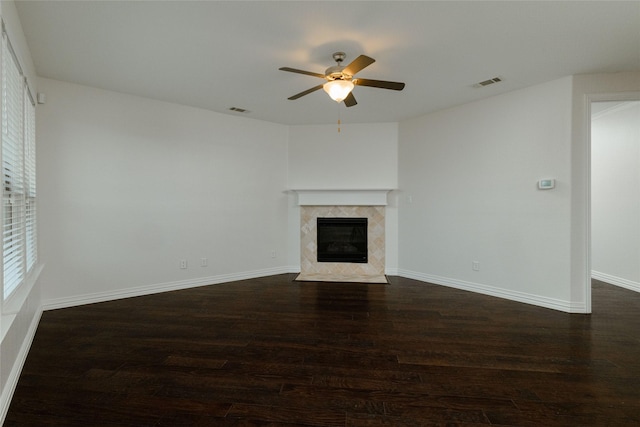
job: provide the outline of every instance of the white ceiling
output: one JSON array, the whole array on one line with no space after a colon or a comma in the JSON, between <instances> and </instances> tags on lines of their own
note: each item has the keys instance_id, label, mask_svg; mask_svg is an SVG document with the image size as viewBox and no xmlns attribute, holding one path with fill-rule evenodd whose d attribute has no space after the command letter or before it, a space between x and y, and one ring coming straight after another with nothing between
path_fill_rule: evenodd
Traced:
<instances>
[{"instance_id":1,"label":"white ceiling","mask_svg":"<svg viewBox=\"0 0 640 427\"><path fill-rule=\"evenodd\" d=\"M23 29L39 76L284 124L334 124L339 117L345 123L396 122L437 110L574 74L640 70L640 2L555 2L539 1L525 2L317 1L16 1ZM358 77L406 82L406 88L401 92L357 86L353 92L359 104L350 108L334 102L321 90L291 102L286 98L321 83L321 79L277 70L282 65L321 73L334 63L330 55L337 50L347 52L346 64L362 53L378 60L359 73ZM504 78L502 83L476 89L473 84L497 76ZM250 110L244 114L229 111L230 106Z\"/></svg>"}]
</instances>

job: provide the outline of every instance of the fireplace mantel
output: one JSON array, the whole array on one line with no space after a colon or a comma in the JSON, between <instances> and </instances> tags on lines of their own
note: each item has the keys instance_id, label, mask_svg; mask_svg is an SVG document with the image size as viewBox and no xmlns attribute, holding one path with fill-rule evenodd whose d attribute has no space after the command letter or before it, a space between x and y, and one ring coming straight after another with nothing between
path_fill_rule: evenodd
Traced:
<instances>
[{"instance_id":1,"label":"fireplace mantel","mask_svg":"<svg viewBox=\"0 0 640 427\"><path fill-rule=\"evenodd\" d=\"M292 191L296 192L298 196L298 205L303 206L387 206L387 193L393 189L293 189Z\"/></svg>"}]
</instances>

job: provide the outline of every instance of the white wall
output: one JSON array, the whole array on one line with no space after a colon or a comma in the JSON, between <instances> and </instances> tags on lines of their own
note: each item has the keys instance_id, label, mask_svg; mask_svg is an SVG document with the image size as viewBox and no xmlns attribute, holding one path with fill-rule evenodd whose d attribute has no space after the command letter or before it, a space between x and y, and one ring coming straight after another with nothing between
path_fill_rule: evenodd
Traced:
<instances>
[{"instance_id":1,"label":"white wall","mask_svg":"<svg viewBox=\"0 0 640 427\"><path fill-rule=\"evenodd\" d=\"M41 256L48 265L42 275L44 307L56 307L160 290L286 272L287 234L287 130L285 126L238 117L40 78L39 89L47 94L47 103L38 109L38 156ZM188 260L188 269L179 269L180 259ZM200 266L201 258L208 258L208 267Z\"/></svg>"},{"instance_id":2,"label":"white wall","mask_svg":"<svg viewBox=\"0 0 640 427\"><path fill-rule=\"evenodd\" d=\"M340 133L337 125L323 125L293 126L289 127L288 180L290 189L396 189L398 185L398 123L360 124L347 124L340 125ZM398 224L396 192L389 192L388 197L389 205L385 208L386 274L397 274L398 258L397 230ZM289 262L293 269L300 267L300 213L295 195L290 193L289 202L290 222L288 239L290 251Z\"/></svg>"},{"instance_id":3,"label":"white wall","mask_svg":"<svg viewBox=\"0 0 640 427\"><path fill-rule=\"evenodd\" d=\"M401 189L399 215L400 275L564 310L570 310L570 240L571 100L572 78L558 80L431 114L400 124L399 180ZM537 181L544 178L556 178L556 189L543 191L537 189ZM472 269L472 261L479 261L479 272Z\"/></svg>"},{"instance_id":4,"label":"white wall","mask_svg":"<svg viewBox=\"0 0 640 427\"><path fill-rule=\"evenodd\" d=\"M591 192L592 244L592 275L600 280L640 291L640 102L617 103L600 113L593 115L591 131Z\"/></svg>"},{"instance_id":5,"label":"white wall","mask_svg":"<svg viewBox=\"0 0 640 427\"><path fill-rule=\"evenodd\" d=\"M299 189L377 189L397 187L397 159L398 123L380 123L378 124L342 124L339 133L336 125L291 126L289 132L289 187Z\"/></svg>"},{"instance_id":6,"label":"white wall","mask_svg":"<svg viewBox=\"0 0 640 427\"><path fill-rule=\"evenodd\" d=\"M9 406L10 400L36 329L41 313L40 282L37 273L43 268L40 260L33 274L28 277L25 284L18 288L10 298L4 303L0 300L0 424L2 424ZM2 1L0 5L0 15L5 25L14 50L25 75L31 91L34 96L37 90L35 74L35 70L16 10L14 2Z\"/></svg>"}]
</instances>

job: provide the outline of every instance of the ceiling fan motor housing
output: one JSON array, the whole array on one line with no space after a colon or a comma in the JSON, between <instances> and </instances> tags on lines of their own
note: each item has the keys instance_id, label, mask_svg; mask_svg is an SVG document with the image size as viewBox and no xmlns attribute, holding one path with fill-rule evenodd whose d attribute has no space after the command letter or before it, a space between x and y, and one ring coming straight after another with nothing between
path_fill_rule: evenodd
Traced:
<instances>
[{"instance_id":1,"label":"ceiling fan motor housing","mask_svg":"<svg viewBox=\"0 0 640 427\"><path fill-rule=\"evenodd\" d=\"M348 80L352 77L343 73L343 71L345 67L343 66L338 65L327 68L325 72L325 77L329 80Z\"/></svg>"},{"instance_id":2,"label":"ceiling fan motor housing","mask_svg":"<svg viewBox=\"0 0 640 427\"><path fill-rule=\"evenodd\" d=\"M332 56L335 61L336 61L337 65L327 68L325 72L325 76L328 81L337 80L350 80L351 76L344 74L343 71L346 67L341 65L345 58L346 58L346 54L343 52L335 52Z\"/></svg>"}]
</instances>

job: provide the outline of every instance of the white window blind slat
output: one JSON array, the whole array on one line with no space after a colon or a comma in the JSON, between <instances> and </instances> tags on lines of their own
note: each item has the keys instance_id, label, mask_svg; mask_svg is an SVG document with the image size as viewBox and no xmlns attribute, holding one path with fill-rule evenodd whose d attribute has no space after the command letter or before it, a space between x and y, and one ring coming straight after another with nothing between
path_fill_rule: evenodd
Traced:
<instances>
[{"instance_id":1,"label":"white window blind slat","mask_svg":"<svg viewBox=\"0 0 640 427\"><path fill-rule=\"evenodd\" d=\"M25 158L24 164L25 170L25 233L26 255L26 271L30 272L35 265L37 260L37 239L36 216L36 148L35 106L31 103L25 84L24 96L25 114L25 142L24 140Z\"/></svg>"}]
</instances>

